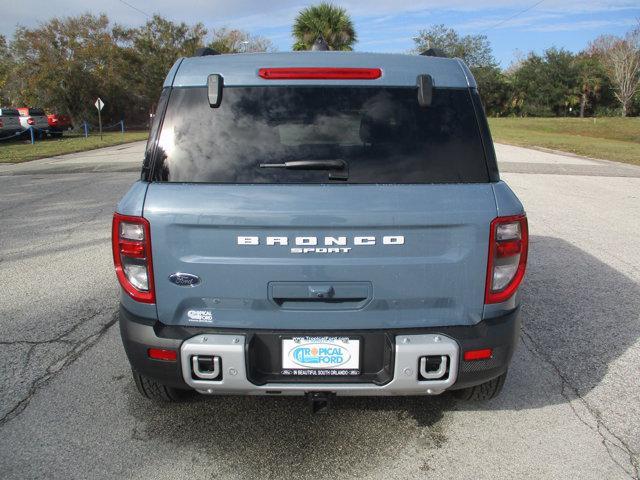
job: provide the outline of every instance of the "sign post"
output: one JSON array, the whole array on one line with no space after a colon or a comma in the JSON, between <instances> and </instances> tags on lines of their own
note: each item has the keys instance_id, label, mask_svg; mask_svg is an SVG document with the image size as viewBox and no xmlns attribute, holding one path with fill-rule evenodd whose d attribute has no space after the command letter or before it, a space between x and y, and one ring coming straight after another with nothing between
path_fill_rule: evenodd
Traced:
<instances>
[{"instance_id":1,"label":"sign post","mask_svg":"<svg viewBox=\"0 0 640 480\"><path fill-rule=\"evenodd\" d=\"M100 140L102 140L102 128L101 115L101 111L104 106L104 103L99 96L95 103L95 105L98 110L99 122Z\"/></svg>"}]
</instances>

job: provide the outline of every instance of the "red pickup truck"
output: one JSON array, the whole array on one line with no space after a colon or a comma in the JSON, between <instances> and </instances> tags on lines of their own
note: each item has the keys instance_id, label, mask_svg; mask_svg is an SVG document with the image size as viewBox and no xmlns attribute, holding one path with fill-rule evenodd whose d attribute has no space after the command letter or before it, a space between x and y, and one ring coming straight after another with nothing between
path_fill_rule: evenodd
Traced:
<instances>
[{"instance_id":1,"label":"red pickup truck","mask_svg":"<svg viewBox=\"0 0 640 480\"><path fill-rule=\"evenodd\" d=\"M65 130L69 130L73 128L71 117L67 115L55 114L47 114L47 118L49 126L49 134L53 137L61 137Z\"/></svg>"}]
</instances>

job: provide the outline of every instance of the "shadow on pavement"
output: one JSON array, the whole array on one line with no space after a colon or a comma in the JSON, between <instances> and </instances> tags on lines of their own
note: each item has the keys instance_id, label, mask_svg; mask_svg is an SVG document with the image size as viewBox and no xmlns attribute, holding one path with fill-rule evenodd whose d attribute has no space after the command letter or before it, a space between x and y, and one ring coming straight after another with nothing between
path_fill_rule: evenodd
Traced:
<instances>
[{"instance_id":1,"label":"shadow on pavement","mask_svg":"<svg viewBox=\"0 0 640 480\"><path fill-rule=\"evenodd\" d=\"M440 448L446 443L442 421L444 411L452 402L449 395L436 398L341 398L330 412L312 415L304 398L296 397L201 397L184 404L160 405L150 403L140 397L132 384L128 382L129 412L140 424L132 430L132 439L168 442L178 448L187 447L189 451L219 459L216 463L230 469L236 476L243 471L254 477L271 477L276 467L278 477L289 478L304 472L341 471L348 476L356 472L373 471L381 461L395 458L406 450L409 438L416 439L419 446L416 455L426 464L429 450Z\"/></svg>"},{"instance_id":2,"label":"shadow on pavement","mask_svg":"<svg viewBox=\"0 0 640 480\"><path fill-rule=\"evenodd\" d=\"M640 339L640 286L632 279L565 240L544 236L532 236L531 240L529 262L524 284L521 290L521 316L524 340L546 362L539 366L518 364L517 360L520 356L517 351L511 371L525 378L508 378L505 388L510 394L496 402L490 402L482 406L483 409L537 408L558 402L561 396L551 394L539 382L540 373L535 369L545 368L553 375L560 374L581 397L600 384L614 362ZM636 378L629 378L629 382L640 384ZM473 404L466 404L464 409L473 409Z\"/></svg>"}]
</instances>

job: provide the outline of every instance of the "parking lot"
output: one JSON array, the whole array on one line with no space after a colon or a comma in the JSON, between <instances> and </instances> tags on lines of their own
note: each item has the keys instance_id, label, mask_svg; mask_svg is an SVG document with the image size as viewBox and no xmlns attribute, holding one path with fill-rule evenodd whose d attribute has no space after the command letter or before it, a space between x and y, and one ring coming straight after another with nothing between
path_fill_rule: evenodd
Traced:
<instances>
[{"instance_id":1,"label":"parking lot","mask_svg":"<svg viewBox=\"0 0 640 480\"><path fill-rule=\"evenodd\" d=\"M140 142L89 152L0 167L0 319L0 477L10 479L47 478L411 478L638 478L640 459L640 167L501 145L496 145L503 175L525 205L531 232L530 259L523 292L523 332L503 393L497 400L482 404L460 403L448 394L430 398L340 399L331 413L311 416L302 398L201 398L182 405L156 405L140 397L131 378L117 327L117 283L111 267L110 223L115 204L137 177L144 145Z\"/></svg>"}]
</instances>

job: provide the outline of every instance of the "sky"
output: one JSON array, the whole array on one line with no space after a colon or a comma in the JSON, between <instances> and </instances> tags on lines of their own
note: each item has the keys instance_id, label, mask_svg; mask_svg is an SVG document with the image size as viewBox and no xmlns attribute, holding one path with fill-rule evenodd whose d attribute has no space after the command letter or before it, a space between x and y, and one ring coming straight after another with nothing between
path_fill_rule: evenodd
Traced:
<instances>
[{"instance_id":1,"label":"sky","mask_svg":"<svg viewBox=\"0 0 640 480\"><path fill-rule=\"evenodd\" d=\"M512 62L532 51L540 53L552 46L578 52L587 46L589 41L602 34L622 35L640 21L640 0L488 0L480 1L456 0L333 0L334 4L346 8L354 21L358 38L355 50L362 51L407 53L415 45L412 39L421 30L436 24L442 24L455 29L461 34L485 34L491 43L496 60L506 69ZM10 38L18 25L32 28L55 16L75 15L87 12L107 14L112 21L129 26L143 24L151 14L158 13L174 21L190 23L202 22L209 31L220 27L239 28L270 39L279 51L290 50L293 42L290 32L293 19L299 10L315 2L295 0L73 0L4 0L3 12L0 18L0 33Z\"/></svg>"}]
</instances>

